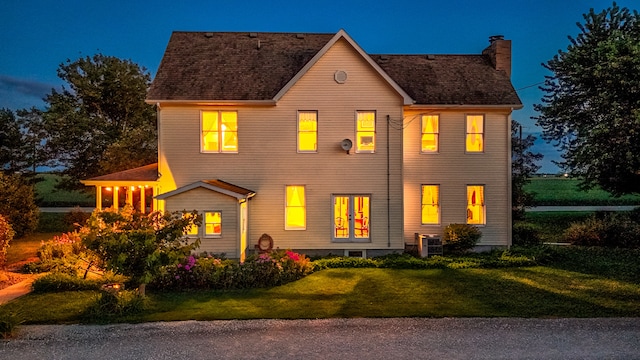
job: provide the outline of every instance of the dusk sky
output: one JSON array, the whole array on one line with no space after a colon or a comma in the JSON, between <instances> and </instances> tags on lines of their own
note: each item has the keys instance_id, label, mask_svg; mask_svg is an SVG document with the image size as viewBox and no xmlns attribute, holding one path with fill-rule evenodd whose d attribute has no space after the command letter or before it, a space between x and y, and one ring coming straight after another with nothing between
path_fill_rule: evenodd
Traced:
<instances>
[{"instance_id":1,"label":"dusk sky","mask_svg":"<svg viewBox=\"0 0 640 360\"><path fill-rule=\"evenodd\" d=\"M63 84L56 72L60 63L99 53L130 60L144 67L154 76L172 31L217 31L323 33L335 33L342 28L369 54L478 54L487 46L489 36L500 34L512 41L512 81L525 107L513 113L513 118L523 123L526 133L539 131L530 118L535 115L532 105L539 102L542 94L538 87L548 73L541 65L569 45L567 35L576 36L579 30L575 22L583 22L582 15L592 8L599 11L612 5L612 0L505 0L483 1L468 0L410 1L406 0L378 1L343 0L339 1L285 1L281 0L209 1L141 1L129 0L93 1L3 0L0 4L0 108L16 109L45 106L41 97ZM619 0L617 5L633 9L638 9L638 0Z\"/></svg>"}]
</instances>

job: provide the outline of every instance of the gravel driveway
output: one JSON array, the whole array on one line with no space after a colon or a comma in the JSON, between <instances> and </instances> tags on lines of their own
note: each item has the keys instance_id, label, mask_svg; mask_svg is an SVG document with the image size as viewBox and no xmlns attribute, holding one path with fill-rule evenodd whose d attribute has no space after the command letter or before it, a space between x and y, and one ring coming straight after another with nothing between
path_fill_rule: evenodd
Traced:
<instances>
[{"instance_id":1,"label":"gravel driveway","mask_svg":"<svg viewBox=\"0 0 640 360\"><path fill-rule=\"evenodd\" d=\"M609 319L482 319L475 318L449 319L398 318L394 319L262 320L197 322L193 321L158 323L106 325L34 325L21 327L17 338L0 342L0 359L258 359L476 359L640 359L640 320L635 318Z\"/></svg>"}]
</instances>

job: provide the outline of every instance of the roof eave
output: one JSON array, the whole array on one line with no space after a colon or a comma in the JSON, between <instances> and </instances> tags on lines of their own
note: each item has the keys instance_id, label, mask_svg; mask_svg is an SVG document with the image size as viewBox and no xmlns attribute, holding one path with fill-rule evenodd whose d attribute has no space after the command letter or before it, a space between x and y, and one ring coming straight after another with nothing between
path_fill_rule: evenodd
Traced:
<instances>
[{"instance_id":1,"label":"roof eave","mask_svg":"<svg viewBox=\"0 0 640 360\"><path fill-rule=\"evenodd\" d=\"M406 107L413 109L425 108L434 109L434 108L441 109L476 109L480 108L495 109L503 109L518 110L523 108L523 104L461 104L413 104Z\"/></svg>"},{"instance_id":2,"label":"roof eave","mask_svg":"<svg viewBox=\"0 0 640 360\"><path fill-rule=\"evenodd\" d=\"M276 101L272 99L264 100L173 100L151 99L146 99L145 102L152 105L157 105L161 107L166 105L173 106L263 106L267 107L276 105Z\"/></svg>"}]
</instances>

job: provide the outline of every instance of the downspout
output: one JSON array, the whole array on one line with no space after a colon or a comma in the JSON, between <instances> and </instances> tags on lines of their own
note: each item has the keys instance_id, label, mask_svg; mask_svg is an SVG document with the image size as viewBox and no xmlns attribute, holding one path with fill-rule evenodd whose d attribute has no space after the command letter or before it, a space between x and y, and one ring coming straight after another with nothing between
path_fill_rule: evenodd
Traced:
<instances>
[{"instance_id":1,"label":"downspout","mask_svg":"<svg viewBox=\"0 0 640 360\"><path fill-rule=\"evenodd\" d=\"M391 212L390 199L390 143L389 145L390 137L389 133L390 129L390 115L387 115L386 143L387 149L387 218L388 216L387 223L388 247L391 248L391 215L390 210Z\"/></svg>"}]
</instances>

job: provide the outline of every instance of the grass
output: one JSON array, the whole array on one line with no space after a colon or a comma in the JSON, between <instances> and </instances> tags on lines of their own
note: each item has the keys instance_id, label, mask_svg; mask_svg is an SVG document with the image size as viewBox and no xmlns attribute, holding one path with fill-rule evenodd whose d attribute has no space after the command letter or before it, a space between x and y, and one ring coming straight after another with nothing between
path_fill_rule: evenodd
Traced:
<instances>
[{"instance_id":1,"label":"grass","mask_svg":"<svg viewBox=\"0 0 640 360\"><path fill-rule=\"evenodd\" d=\"M27 260L30 258L35 257L38 249L41 245L41 241L46 241L52 239L54 235L59 235L59 233L34 233L19 239L13 239L10 243L7 253L6 263L11 264Z\"/></svg>"},{"instance_id":2,"label":"grass","mask_svg":"<svg viewBox=\"0 0 640 360\"><path fill-rule=\"evenodd\" d=\"M542 177L534 177L525 187L525 191L534 193L534 204L537 206L565 206L596 205L600 206L611 205L636 205L640 204L640 196L634 195L628 195L617 198L615 198L605 191L600 189L594 189L587 191L580 190L578 186L579 180L572 178Z\"/></svg>"},{"instance_id":3,"label":"grass","mask_svg":"<svg viewBox=\"0 0 640 360\"><path fill-rule=\"evenodd\" d=\"M534 248L527 251L531 254L540 254L539 259L545 266L516 267L493 269L472 268L468 269L415 269L355 268L324 269L293 283L273 288L226 291L163 292L149 291L146 301L146 310L139 314L105 318L87 317L99 297L99 291L81 291L39 294L33 293L0 307L0 312L20 313L24 322L29 324L119 322L275 318L282 319L307 318L401 317L640 317L640 276L639 250L624 250L588 248ZM47 304L45 311L41 304Z\"/></svg>"},{"instance_id":4,"label":"grass","mask_svg":"<svg viewBox=\"0 0 640 360\"><path fill-rule=\"evenodd\" d=\"M550 267L537 266L522 268L498 269L441 269L419 270L365 269L326 269L295 282L275 288L237 291L211 291L176 293L150 293L147 300L147 310L141 314L126 316L111 320L127 322L273 318L284 319L305 318L401 317L640 317L640 283L608 278L601 275ZM97 299L98 293L94 291L43 294L30 294L4 306L6 311L21 311L26 323L48 324L53 323L100 322L100 319L88 319L83 314ZM46 311L42 310L42 304L47 304Z\"/></svg>"},{"instance_id":5,"label":"grass","mask_svg":"<svg viewBox=\"0 0 640 360\"><path fill-rule=\"evenodd\" d=\"M38 175L38 179L43 180L36 183L35 188L36 196L38 200L39 206L63 206L67 207L78 206L95 206L95 196L88 187L86 191L77 190L73 191L65 190L59 190L55 188L61 179L60 175L48 173L43 173Z\"/></svg>"},{"instance_id":6,"label":"grass","mask_svg":"<svg viewBox=\"0 0 640 360\"><path fill-rule=\"evenodd\" d=\"M563 232L571 223L583 221L595 213L593 212L576 211L572 212L527 212L525 215L526 222L532 223L539 232L541 240L544 242L560 242Z\"/></svg>"}]
</instances>

